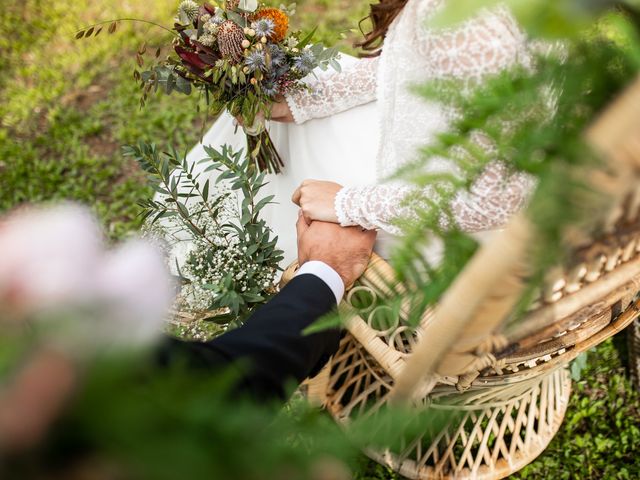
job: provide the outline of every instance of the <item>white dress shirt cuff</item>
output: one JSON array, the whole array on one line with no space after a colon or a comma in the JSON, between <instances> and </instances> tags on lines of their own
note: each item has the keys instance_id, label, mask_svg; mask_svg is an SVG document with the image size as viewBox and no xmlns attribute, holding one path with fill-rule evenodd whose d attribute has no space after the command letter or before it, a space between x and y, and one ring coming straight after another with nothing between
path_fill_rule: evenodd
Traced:
<instances>
[{"instance_id":1,"label":"white dress shirt cuff","mask_svg":"<svg viewBox=\"0 0 640 480\"><path fill-rule=\"evenodd\" d=\"M344 294L345 288L344 284L341 278L335 270L325 263L320 261L309 261L302 265L296 274L296 276L306 274L311 274L316 276L326 283L335 295L337 304L340 304Z\"/></svg>"}]
</instances>

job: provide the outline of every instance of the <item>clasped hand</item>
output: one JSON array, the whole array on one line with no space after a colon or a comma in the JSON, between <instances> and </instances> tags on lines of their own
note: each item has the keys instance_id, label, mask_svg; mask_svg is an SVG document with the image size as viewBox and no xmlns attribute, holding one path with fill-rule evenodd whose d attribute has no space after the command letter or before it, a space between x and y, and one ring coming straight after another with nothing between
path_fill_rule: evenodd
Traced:
<instances>
[{"instance_id":1,"label":"clasped hand","mask_svg":"<svg viewBox=\"0 0 640 480\"><path fill-rule=\"evenodd\" d=\"M300 207L303 217L309 225L313 221L319 221L335 223L339 223L335 209L335 199L342 186L334 182L313 180L305 180L296 190L292 197L292 201Z\"/></svg>"}]
</instances>

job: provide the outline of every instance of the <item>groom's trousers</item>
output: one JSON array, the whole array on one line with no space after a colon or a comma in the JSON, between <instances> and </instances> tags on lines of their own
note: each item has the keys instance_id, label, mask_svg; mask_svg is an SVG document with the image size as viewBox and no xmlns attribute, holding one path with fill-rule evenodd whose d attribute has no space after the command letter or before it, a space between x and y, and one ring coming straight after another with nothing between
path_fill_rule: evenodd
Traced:
<instances>
[{"instance_id":1,"label":"groom's trousers","mask_svg":"<svg viewBox=\"0 0 640 480\"><path fill-rule=\"evenodd\" d=\"M307 335L302 332L318 319L336 307L336 297L327 284L315 275L305 274L297 276L273 299L254 313L242 326L208 342L191 342L168 339L160 354L161 364L168 365L178 361L185 362L189 368L208 369L213 372L238 366L240 378L237 391L259 399L286 398L287 386L294 382L298 383L320 371L332 354L336 353L340 339L340 330L333 329Z\"/></svg>"}]
</instances>

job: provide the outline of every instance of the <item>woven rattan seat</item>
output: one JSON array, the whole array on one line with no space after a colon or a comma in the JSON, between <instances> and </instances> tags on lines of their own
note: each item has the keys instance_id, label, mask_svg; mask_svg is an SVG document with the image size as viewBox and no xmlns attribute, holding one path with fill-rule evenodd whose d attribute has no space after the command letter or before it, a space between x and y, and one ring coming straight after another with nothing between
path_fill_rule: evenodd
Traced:
<instances>
[{"instance_id":1,"label":"woven rattan seat","mask_svg":"<svg viewBox=\"0 0 640 480\"><path fill-rule=\"evenodd\" d=\"M527 245L532 242L531 229L524 216L516 218L479 250L433 311L425 312L417 328L409 325L404 311L393 317L391 309L376 305L375 299L386 294L395 277L392 267L375 255L364 275L344 299L360 313L348 321L345 335L336 354L324 370L305 384L308 397L324 406L337 422L348 428L350 419L371 414L388 402L405 403L447 419L420 436L409 440L399 451L365 451L368 456L413 479L451 478L502 479L526 465L543 451L560 427L568 404L571 382L567 368L569 361L633 323L640 310L636 297L640 287L640 86L640 80L595 123L586 136L593 147L606 157L614 174L606 182L605 190L614 197L614 210L602 221L603 227L598 234L576 243L571 262L552 271L529 311L516 322L511 315L527 281Z\"/></svg>"}]
</instances>

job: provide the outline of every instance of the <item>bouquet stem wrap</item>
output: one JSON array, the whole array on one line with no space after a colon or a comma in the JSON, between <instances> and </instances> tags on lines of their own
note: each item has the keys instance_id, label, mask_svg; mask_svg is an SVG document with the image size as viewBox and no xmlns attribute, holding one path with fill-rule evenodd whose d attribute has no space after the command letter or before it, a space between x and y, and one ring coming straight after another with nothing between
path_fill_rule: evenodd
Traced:
<instances>
[{"instance_id":1,"label":"bouquet stem wrap","mask_svg":"<svg viewBox=\"0 0 640 480\"><path fill-rule=\"evenodd\" d=\"M277 150L274 145L268 130L264 129L255 135L246 133L248 149L257 166L259 171L277 174L281 173L284 164Z\"/></svg>"}]
</instances>

